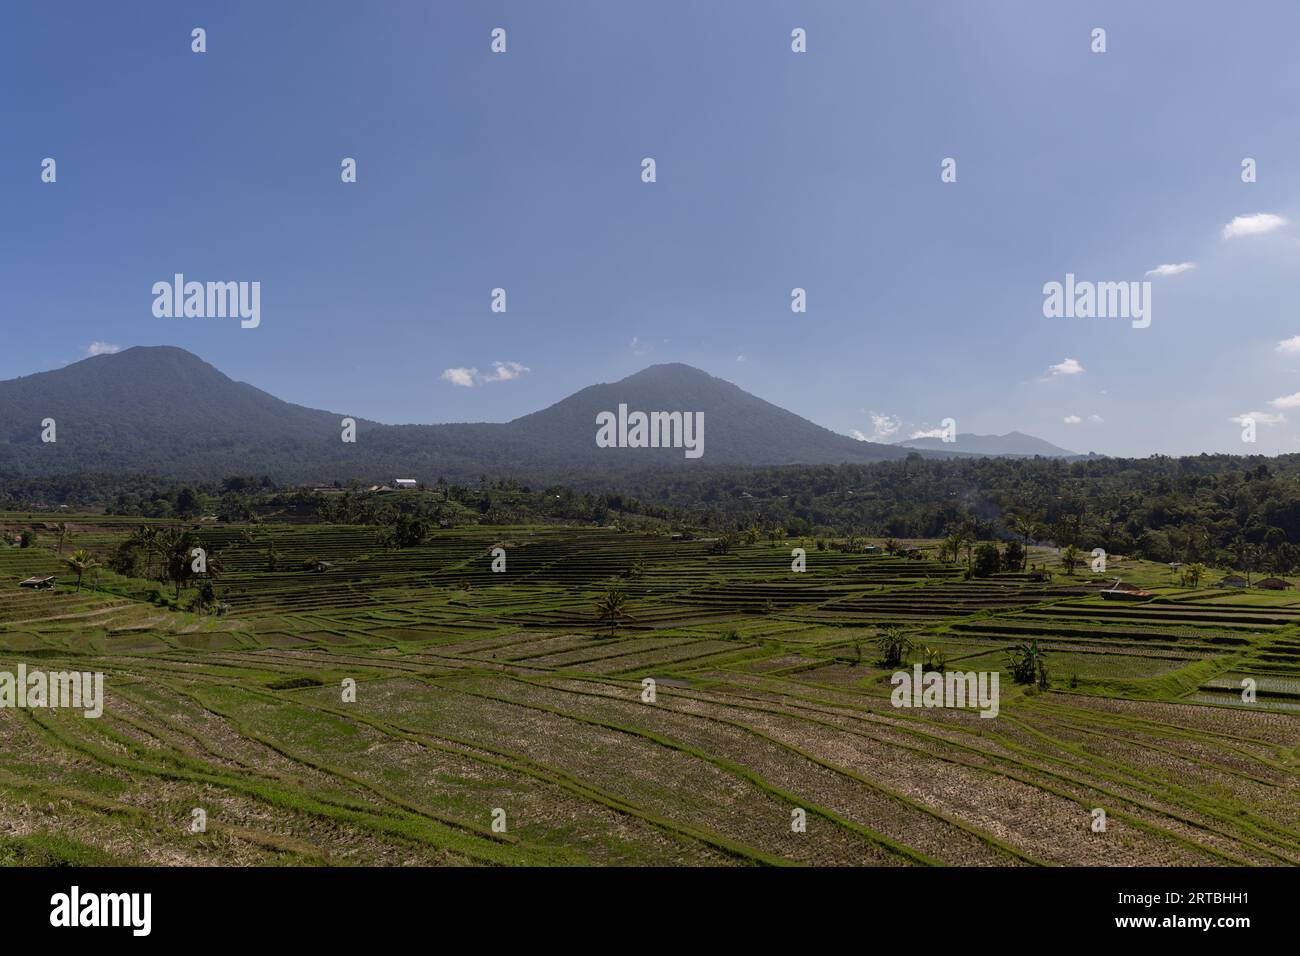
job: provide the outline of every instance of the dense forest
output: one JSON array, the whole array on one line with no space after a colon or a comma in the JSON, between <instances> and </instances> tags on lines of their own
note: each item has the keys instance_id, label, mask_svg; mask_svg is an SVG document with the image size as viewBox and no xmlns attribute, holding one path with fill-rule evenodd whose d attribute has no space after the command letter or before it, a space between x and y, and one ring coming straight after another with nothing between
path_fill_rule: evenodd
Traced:
<instances>
[{"instance_id":1,"label":"dense forest","mask_svg":"<svg viewBox=\"0 0 1300 956\"><path fill-rule=\"evenodd\" d=\"M941 537L967 526L978 538L1020 538L1166 561L1178 560L1286 571L1300 566L1300 455L1274 458L1206 455L1180 458L1058 460L991 458L937 461L917 457L869 465L817 466L733 470L708 476L654 475L630 484L628 491L644 501L675 505L685 520L711 527L782 526L789 534L850 533L900 537Z\"/></svg>"},{"instance_id":2,"label":"dense forest","mask_svg":"<svg viewBox=\"0 0 1300 956\"><path fill-rule=\"evenodd\" d=\"M168 484L146 477L80 475L67 479L0 476L0 507L10 510L98 509L121 515L191 519L209 515L225 521L299 520L386 525L415 520L428 527L562 521L659 530L742 531L779 529L789 536L858 535L904 538L938 538L963 530L981 539L1020 539L1169 561L1198 562L1285 573L1300 568L1300 455L1274 458L1206 455L1180 458L1058 460L989 458L937 460L911 456L903 460L863 465L648 470L610 489L590 480L582 490L558 485L538 489L485 476L464 485L439 479L415 492L368 492L357 482L325 490L280 486L268 478L234 477L210 484Z\"/></svg>"}]
</instances>

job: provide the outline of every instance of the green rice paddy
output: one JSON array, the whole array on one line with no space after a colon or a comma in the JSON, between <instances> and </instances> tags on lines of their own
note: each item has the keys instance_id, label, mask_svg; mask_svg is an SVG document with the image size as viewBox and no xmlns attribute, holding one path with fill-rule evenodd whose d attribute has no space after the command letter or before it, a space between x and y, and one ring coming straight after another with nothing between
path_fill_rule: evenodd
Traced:
<instances>
[{"instance_id":1,"label":"green rice paddy","mask_svg":"<svg viewBox=\"0 0 1300 956\"><path fill-rule=\"evenodd\" d=\"M46 529L35 548L0 547L0 670L102 671L108 700L98 720L71 710L0 708L0 865L56 861L160 864L817 865L1244 865L1300 863L1300 594L1179 588L1162 566L1122 563L1104 578L1083 571L1038 584L1019 574L969 581L958 564L760 542L712 555L707 541L558 527L446 529L415 549L382 550L372 527L267 525L204 528L201 538L225 565L215 589L227 612L201 615L157 603L168 586L98 570L78 593ZM916 644L944 654L949 670L1000 671L1001 709L993 720L967 709L895 707L874 640L884 625L899 624ZM70 542L105 559L133 527L121 519L72 517ZM1006 651L1034 639L1045 650L1051 685L1045 691L1012 683ZM1147 603L1105 603L1095 593L1119 574L1156 592ZM627 594L627 618L611 628L598 620L594 604L612 588ZM54 592L18 588L32 574L58 574ZM807 572L791 572L791 547L807 548ZM7 528L43 523L41 516L5 515ZM506 572L491 571L491 548L505 548ZM1106 832L1091 831L1093 807L1107 810ZM206 811L206 831L191 832L194 809ZM324 573L301 569L311 558L330 562ZM1242 700L1242 678L1255 681L1255 699Z\"/></svg>"}]
</instances>

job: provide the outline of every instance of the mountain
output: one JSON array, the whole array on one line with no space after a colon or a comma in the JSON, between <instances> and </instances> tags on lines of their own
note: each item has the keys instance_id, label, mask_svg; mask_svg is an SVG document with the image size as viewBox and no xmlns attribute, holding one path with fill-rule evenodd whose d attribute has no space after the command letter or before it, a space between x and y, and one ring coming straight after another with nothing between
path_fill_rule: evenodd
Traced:
<instances>
[{"instance_id":1,"label":"mountain","mask_svg":"<svg viewBox=\"0 0 1300 956\"><path fill-rule=\"evenodd\" d=\"M934 451L947 451L993 457L1080 457L1078 453L1060 447L1038 438L1015 430L1004 435L957 434L953 443L945 443L938 437L910 439L895 444L902 447Z\"/></svg>"},{"instance_id":2,"label":"mountain","mask_svg":"<svg viewBox=\"0 0 1300 956\"><path fill-rule=\"evenodd\" d=\"M92 357L59 369L0 382L0 473L46 475L81 473L151 474L170 479L215 479L236 474L257 474L292 482L413 477L423 480L475 478L482 474L536 481L596 478L647 467L859 463L906 457L907 448L859 441L837 434L694 368L680 364L656 365L614 383L592 385L547 408L506 423L389 425L358 419L356 443L341 441L341 414L290 404L250 385L234 381L193 354L175 347L135 347L116 354ZM682 448L599 448L596 443L598 413L617 413L621 403L631 411L703 412L705 425L703 457L688 460ZM42 420L55 419L55 442L41 442Z\"/></svg>"}]
</instances>

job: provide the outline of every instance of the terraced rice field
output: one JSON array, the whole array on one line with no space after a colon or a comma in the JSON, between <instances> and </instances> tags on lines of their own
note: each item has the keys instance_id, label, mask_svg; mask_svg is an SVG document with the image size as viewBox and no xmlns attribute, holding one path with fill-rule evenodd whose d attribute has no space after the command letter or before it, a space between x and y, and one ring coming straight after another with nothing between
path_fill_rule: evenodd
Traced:
<instances>
[{"instance_id":1,"label":"terraced rice field","mask_svg":"<svg viewBox=\"0 0 1300 956\"><path fill-rule=\"evenodd\" d=\"M588 529L514 528L444 530L416 549L380 551L370 527L269 526L204 530L205 545L222 554L221 617L159 608L145 599L158 585L99 572L97 590L74 591L46 534L37 548L0 548L0 670L103 671L107 702L98 720L68 710L0 708L0 858L55 836L76 860L155 864L380 864L1241 865L1300 864L1300 597L1180 591L1163 586L1150 604L1103 604L1091 575L1037 584L1017 576L965 581L959 565L809 549L807 573L791 573L789 549L759 544L712 556L706 543ZM949 669L1002 671L997 718L962 709L893 707L888 670L874 664L877 628L891 622L947 657ZM1005 666L1007 648L1035 638L1047 651L1052 687L1044 692L1013 684ZM130 526L107 519L73 519L73 543L106 556ZM608 635L592 605L614 586L627 592L629 618ZM40 572L61 574L55 593L19 590L17 580ZM491 571L492 547L506 549L507 571ZM206 833L190 832L194 808L207 812ZM332 563L323 574L298 569L311 557ZM1241 701L1241 678L1257 682L1255 702ZM1092 809L1106 810L1106 832L1092 832ZM272 540L279 570L266 570Z\"/></svg>"}]
</instances>

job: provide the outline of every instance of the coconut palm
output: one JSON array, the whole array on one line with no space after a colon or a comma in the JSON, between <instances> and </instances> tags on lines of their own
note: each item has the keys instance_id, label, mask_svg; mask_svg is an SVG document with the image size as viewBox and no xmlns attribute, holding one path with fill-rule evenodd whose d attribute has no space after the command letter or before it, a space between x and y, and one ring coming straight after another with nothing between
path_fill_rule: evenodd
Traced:
<instances>
[{"instance_id":1,"label":"coconut palm","mask_svg":"<svg viewBox=\"0 0 1300 956\"><path fill-rule=\"evenodd\" d=\"M225 570L223 558L220 552L211 552L206 559L206 574L201 586L200 607L215 603L217 599L216 583L222 576Z\"/></svg>"},{"instance_id":2,"label":"coconut palm","mask_svg":"<svg viewBox=\"0 0 1300 956\"><path fill-rule=\"evenodd\" d=\"M1072 575L1080 560L1079 551L1075 545L1071 544L1061 550L1061 563L1064 568L1067 575Z\"/></svg>"},{"instance_id":3,"label":"coconut palm","mask_svg":"<svg viewBox=\"0 0 1300 956\"><path fill-rule=\"evenodd\" d=\"M134 530L128 540L128 544L138 548L145 555L145 566L144 571L145 577L153 578L153 568L154 560L158 553L158 528L146 525L141 525Z\"/></svg>"},{"instance_id":4,"label":"coconut palm","mask_svg":"<svg viewBox=\"0 0 1300 956\"><path fill-rule=\"evenodd\" d=\"M86 549L78 549L63 561L77 576L77 591L81 590L83 576L87 571L100 566L100 562L93 557Z\"/></svg>"},{"instance_id":5,"label":"coconut palm","mask_svg":"<svg viewBox=\"0 0 1300 956\"><path fill-rule=\"evenodd\" d=\"M620 621L630 619L630 615L626 611L626 596L622 590L616 589L610 589L595 606L599 621L609 627L610 637L615 636L615 628Z\"/></svg>"},{"instance_id":6,"label":"coconut palm","mask_svg":"<svg viewBox=\"0 0 1300 956\"><path fill-rule=\"evenodd\" d=\"M199 544L192 531L178 527L163 528L157 535L155 547L162 560L162 570L168 580L174 583L176 599L180 599L182 587L193 576L192 567L192 551Z\"/></svg>"},{"instance_id":7,"label":"coconut palm","mask_svg":"<svg viewBox=\"0 0 1300 956\"><path fill-rule=\"evenodd\" d=\"M60 521L54 526L58 537L58 547L57 554L61 556L65 540L68 534L68 527L64 522Z\"/></svg>"}]
</instances>

